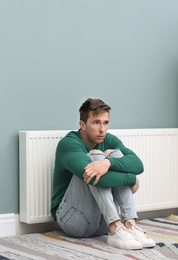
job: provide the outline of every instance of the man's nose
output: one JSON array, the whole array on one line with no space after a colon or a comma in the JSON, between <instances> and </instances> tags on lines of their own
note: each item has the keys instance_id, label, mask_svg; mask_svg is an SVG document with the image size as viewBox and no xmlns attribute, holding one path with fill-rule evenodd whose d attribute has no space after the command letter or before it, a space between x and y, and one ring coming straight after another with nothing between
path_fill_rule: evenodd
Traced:
<instances>
[{"instance_id":1,"label":"man's nose","mask_svg":"<svg viewBox=\"0 0 178 260\"><path fill-rule=\"evenodd\" d=\"M105 125L104 124L100 124L100 131L103 131L101 132L105 131Z\"/></svg>"}]
</instances>

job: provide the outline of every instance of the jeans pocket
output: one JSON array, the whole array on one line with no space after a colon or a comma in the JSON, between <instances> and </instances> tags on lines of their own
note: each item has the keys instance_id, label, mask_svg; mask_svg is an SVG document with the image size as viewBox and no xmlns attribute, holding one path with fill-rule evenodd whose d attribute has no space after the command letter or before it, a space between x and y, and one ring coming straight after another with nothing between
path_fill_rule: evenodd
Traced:
<instances>
[{"instance_id":1,"label":"jeans pocket","mask_svg":"<svg viewBox=\"0 0 178 260\"><path fill-rule=\"evenodd\" d=\"M86 234L88 229L90 225L90 223L83 212L73 207L71 207L66 213L65 215L60 218L60 221L61 227L69 236L76 237L86 237Z\"/></svg>"}]
</instances>

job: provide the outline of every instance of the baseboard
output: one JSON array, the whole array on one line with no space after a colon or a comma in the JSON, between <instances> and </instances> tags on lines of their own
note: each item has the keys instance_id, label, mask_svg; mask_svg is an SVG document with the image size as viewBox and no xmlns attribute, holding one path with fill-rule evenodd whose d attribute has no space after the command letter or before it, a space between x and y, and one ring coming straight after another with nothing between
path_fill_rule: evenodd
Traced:
<instances>
[{"instance_id":1,"label":"baseboard","mask_svg":"<svg viewBox=\"0 0 178 260\"><path fill-rule=\"evenodd\" d=\"M0 214L0 237L4 237L16 235L16 227L15 214L11 213L13 214Z\"/></svg>"},{"instance_id":2,"label":"baseboard","mask_svg":"<svg viewBox=\"0 0 178 260\"><path fill-rule=\"evenodd\" d=\"M50 222L40 223L34 224L30 224L24 223L20 221L20 217L18 213L16 216L15 214L16 224L16 231L17 235L24 234L34 233L38 233L49 232L53 230L57 230L61 228L59 226L56 221Z\"/></svg>"},{"instance_id":3,"label":"baseboard","mask_svg":"<svg viewBox=\"0 0 178 260\"><path fill-rule=\"evenodd\" d=\"M167 217L172 214L177 215L178 215L178 208L170 208L172 209L156 210L152 211L138 212L137 215L138 213L138 218L139 220L144 219L156 218L160 218Z\"/></svg>"}]
</instances>

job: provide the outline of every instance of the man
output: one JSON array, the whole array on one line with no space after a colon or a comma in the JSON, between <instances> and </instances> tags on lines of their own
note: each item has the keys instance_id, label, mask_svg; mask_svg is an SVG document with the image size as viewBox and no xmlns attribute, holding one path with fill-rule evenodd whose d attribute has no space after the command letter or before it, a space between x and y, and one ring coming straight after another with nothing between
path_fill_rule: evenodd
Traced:
<instances>
[{"instance_id":1,"label":"man","mask_svg":"<svg viewBox=\"0 0 178 260\"><path fill-rule=\"evenodd\" d=\"M92 99L88 98L82 105L79 110L80 114L80 129L77 131L71 131L60 141L57 147L53 180L53 193L51 207L51 212L53 217L68 236L75 237L86 237L99 236L108 234L107 243L112 246L123 249L141 249L144 247L151 247L155 246L155 242L146 235L136 224L137 215L133 200L133 193L137 191L139 187L139 182L136 175L143 172L143 164L136 154L125 146L117 137L107 132L109 123L110 115L109 113L111 108L100 99ZM119 211L121 211L121 215L124 225L121 222ZM96 153L101 153L97 160ZM104 150L107 154L102 158ZM116 150L116 155L112 155Z\"/></svg>"}]
</instances>

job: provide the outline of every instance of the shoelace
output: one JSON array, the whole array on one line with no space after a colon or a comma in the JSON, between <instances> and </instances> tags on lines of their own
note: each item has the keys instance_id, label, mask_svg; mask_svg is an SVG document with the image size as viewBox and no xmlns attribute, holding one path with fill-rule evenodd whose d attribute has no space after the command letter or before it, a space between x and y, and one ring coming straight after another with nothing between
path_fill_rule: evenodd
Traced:
<instances>
[{"instance_id":1,"label":"shoelace","mask_svg":"<svg viewBox=\"0 0 178 260\"><path fill-rule=\"evenodd\" d=\"M116 229L116 233L118 233L121 238L125 241L128 241L128 239L133 239L133 237L123 225L121 226Z\"/></svg>"},{"instance_id":2,"label":"shoelace","mask_svg":"<svg viewBox=\"0 0 178 260\"><path fill-rule=\"evenodd\" d=\"M135 234L140 238L146 237L144 238L148 237L144 231L136 225L132 225L132 229L134 232L134 228L137 233ZM140 232L137 232L138 231Z\"/></svg>"}]
</instances>

